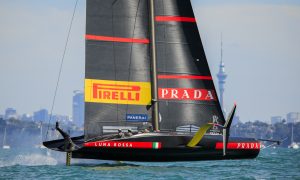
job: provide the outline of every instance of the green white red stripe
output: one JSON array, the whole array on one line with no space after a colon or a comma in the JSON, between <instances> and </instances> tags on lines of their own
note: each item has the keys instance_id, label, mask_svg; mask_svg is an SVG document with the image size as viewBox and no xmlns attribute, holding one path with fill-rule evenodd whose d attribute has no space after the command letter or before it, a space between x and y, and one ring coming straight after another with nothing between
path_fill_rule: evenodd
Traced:
<instances>
[{"instance_id":1,"label":"green white red stripe","mask_svg":"<svg viewBox=\"0 0 300 180\"><path fill-rule=\"evenodd\" d=\"M161 147L161 143L159 142L153 142L153 149L160 149Z\"/></svg>"}]
</instances>

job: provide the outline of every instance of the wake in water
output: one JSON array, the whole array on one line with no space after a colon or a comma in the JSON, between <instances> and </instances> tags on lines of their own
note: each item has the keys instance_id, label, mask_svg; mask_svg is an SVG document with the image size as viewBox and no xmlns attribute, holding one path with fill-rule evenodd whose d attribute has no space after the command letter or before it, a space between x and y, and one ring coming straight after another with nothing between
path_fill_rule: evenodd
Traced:
<instances>
[{"instance_id":1,"label":"wake in water","mask_svg":"<svg viewBox=\"0 0 300 180\"><path fill-rule=\"evenodd\" d=\"M1 159L0 162L0 167L5 167L18 165L25 166L38 166L51 165L53 166L58 164L57 160L50 156L38 154L32 154L28 155L18 155L11 159L12 158L6 159Z\"/></svg>"}]
</instances>

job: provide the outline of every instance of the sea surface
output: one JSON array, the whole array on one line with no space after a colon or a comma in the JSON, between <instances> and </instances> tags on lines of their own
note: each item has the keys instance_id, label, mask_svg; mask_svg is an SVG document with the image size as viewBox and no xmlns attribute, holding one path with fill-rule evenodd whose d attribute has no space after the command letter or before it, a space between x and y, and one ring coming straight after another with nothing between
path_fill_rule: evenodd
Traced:
<instances>
[{"instance_id":1,"label":"sea surface","mask_svg":"<svg viewBox=\"0 0 300 180\"><path fill-rule=\"evenodd\" d=\"M85 161L72 159L72 166L68 167L64 166L65 155L44 149L26 150L27 149L17 150L0 150L0 179L61 179L65 180L70 179L137 179L201 179L300 179L300 150L295 150L283 148L268 148L261 151L260 155L256 159L250 160L236 160L214 161L185 162L167 163L148 163L126 162L100 161Z\"/></svg>"}]
</instances>

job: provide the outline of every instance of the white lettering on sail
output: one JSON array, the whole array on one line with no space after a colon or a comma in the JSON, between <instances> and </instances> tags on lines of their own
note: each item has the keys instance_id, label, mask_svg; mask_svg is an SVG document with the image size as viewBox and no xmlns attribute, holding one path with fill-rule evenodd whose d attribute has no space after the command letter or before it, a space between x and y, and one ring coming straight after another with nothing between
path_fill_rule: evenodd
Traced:
<instances>
[{"instance_id":1,"label":"white lettering on sail","mask_svg":"<svg viewBox=\"0 0 300 180\"><path fill-rule=\"evenodd\" d=\"M183 92L182 98L190 99L188 98L190 98L187 90L184 90L184 94Z\"/></svg>"},{"instance_id":2,"label":"white lettering on sail","mask_svg":"<svg viewBox=\"0 0 300 180\"><path fill-rule=\"evenodd\" d=\"M167 94L168 96L169 91L167 89L163 89L162 91L162 95L163 99Z\"/></svg>"},{"instance_id":3,"label":"white lettering on sail","mask_svg":"<svg viewBox=\"0 0 300 180\"><path fill-rule=\"evenodd\" d=\"M178 99L177 93L178 95L178 90L174 89L172 89L171 92L171 98L174 99Z\"/></svg>"},{"instance_id":4,"label":"white lettering on sail","mask_svg":"<svg viewBox=\"0 0 300 180\"><path fill-rule=\"evenodd\" d=\"M208 90L207 95L205 99L212 100L214 99L213 95L211 91L209 91Z\"/></svg>"},{"instance_id":5,"label":"white lettering on sail","mask_svg":"<svg viewBox=\"0 0 300 180\"><path fill-rule=\"evenodd\" d=\"M194 99L198 99L201 98L202 94L200 90L195 90L194 93Z\"/></svg>"},{"instance_id":6,"label":"white lettering on sail","mask_svg":"<svg viewBox=\"0 0 300 180\"><path fill-rule=\"evenodd\" d=\"M187 88L159 88L158 91L159 95L159 99L181 100L185 100L202 101L216 101L216 99L217 99L214 91L212 90L203 89Z\"/></svg>"}]
</instances>

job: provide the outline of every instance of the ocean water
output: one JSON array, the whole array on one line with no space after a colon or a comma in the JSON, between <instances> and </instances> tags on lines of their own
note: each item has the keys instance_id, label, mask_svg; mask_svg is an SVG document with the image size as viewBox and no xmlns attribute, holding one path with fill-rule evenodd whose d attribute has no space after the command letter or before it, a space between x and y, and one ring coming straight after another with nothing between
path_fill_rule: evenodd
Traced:
<instances>
[{"instance_id":1,"label":"ocean water","mask_svg":"<svg viewBox=\"0 0 300 180\"><path fill-rule=\"evenodd\" d=\"M126 162L121 163L109 161L85 161L72 159L72 166L68 167L64 165L65 156L61 153L50 152L45 149L39 150L22 150L22 152L14 150L0 150L0 179L81 179L157 179L244 179L300 179L300 150L296 150L281 148L268 148L261 151L260 155L256 159L250 160L236 160L214 161L185 162L167 163L148 163Z\"/></svg>"}]
</instances>

